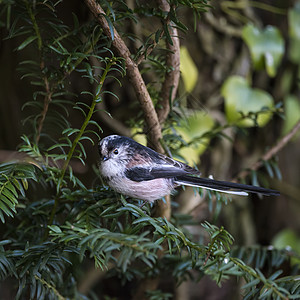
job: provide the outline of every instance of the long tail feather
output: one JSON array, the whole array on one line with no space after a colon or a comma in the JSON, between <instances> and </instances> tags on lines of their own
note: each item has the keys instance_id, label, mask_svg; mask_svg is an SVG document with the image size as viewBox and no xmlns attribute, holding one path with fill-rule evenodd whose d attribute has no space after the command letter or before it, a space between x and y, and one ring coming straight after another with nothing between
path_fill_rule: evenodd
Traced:
<instances>
[{"instance_id":1,"label":"long tail feather","mask_svg":"<svg viewBox=\"0 0 300 300\"><path fill-rule=\"evenodd\" d=\"M249 194L247 192L260 194L269 196L272 195L277 196L281 194L278 191L270 189L263 188L261 187L242 184L224 181L220 181L212 179L196 177L195 176L183 175L184 176L179 176L174 179L177 184L184 185L193 186L218 191L231 194L244 195L244 196Z\"/></svg>"}]
</instances>

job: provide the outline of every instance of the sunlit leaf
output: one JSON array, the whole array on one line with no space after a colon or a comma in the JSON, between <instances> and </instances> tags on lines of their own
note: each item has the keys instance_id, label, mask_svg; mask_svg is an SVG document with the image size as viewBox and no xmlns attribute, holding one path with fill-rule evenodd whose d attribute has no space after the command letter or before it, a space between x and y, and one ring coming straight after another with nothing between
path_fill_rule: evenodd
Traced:
<instances>
[{"instance_id":1,"label":"sunlit leaf","mask_svg":"<svg viewBox=\"0 0 300 300\"><path fill-rule=\"evenodd\" d=\"M185 86L185 90L189 93L192 92L196 85L198 77L198 70L190 55L188 50L186 47L182 46L180 49L180 70L183 81Z\"/></svg>"},{"instance_id":2,"label":"sunlit leaf","mask_svg":"<svg viewBox=\"0 0 300 300\"><path fill-rule=\"evenodd\" d=\"M209 137L200 137L210 130L211 130L215 123L213 119L209 113L204 111L198 111L194 113L183 122L182 122L181 126L174 126L174 128L183 138L187 143L189 143L197 139L197 141L193 142L192 145L188 145L180 149L179 153L188 163L193 165L199 162L200 158L200 155L204 152L208 145L209 141Z\"/></svg>"},{"instance_id":3,"label":"sunlit leaf","mask_svg":"<svg viewBox=\"0 0 300 300\"><path fill-rule=\"evenodd\" d=\"M222 87L221 91L222 95L225 99L225 109L226 115L228 122L244 127L251 127L256 125L254 120L249 117L242 119L243 115L247 116L251 113L255 114L259 113L256 120L257 124L262 127L266 125L272 116L272 112L267 110L274 108L274 102L272 96L266 92L262 90L255 88L251 88L248 83L243 77L237 76L230 76L225 82Z\"/></svg>"},{"instance_id":4,"label":"sunlit leaf","mask_svg":"<svg viewBox=\"0 0 300 300\"><path fill-rule=\"evenodd\" d=\"M242 32L242 36L250 50L251 56L255 69L259 70L265 67L267 72L269 76L274 77L276 74L277 69L281 61L284 51L284 41L280 32L277 28L272 26L267 26L263 31L253 25L249 24L244 27Z\"/></svg>"}]
</instances>

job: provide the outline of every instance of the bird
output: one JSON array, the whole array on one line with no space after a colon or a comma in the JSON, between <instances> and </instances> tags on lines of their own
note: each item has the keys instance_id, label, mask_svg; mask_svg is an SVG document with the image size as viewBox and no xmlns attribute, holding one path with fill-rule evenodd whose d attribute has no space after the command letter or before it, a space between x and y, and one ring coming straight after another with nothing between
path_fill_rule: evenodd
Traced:
<instances>
[{"instance_id":1,"label":"bird","mask_svg":"<svg viewBox=\"0 0 300 300\"><path fill-rule=\"evenodd\" d=\"M232 182L215 180L210 178L206 178L200 177L200 172L196 169L186 164L159 153L139 143L128 137L116 135L108 135L99 142L98 147L100 157L99 170L103 178L112 189L121 194L144 201L144 203L150 202L151 203L173 193L176 187L181 186L189 186L212 190L225 193L246 196L250 193L253 193L270 196L277 196L281 194L278 191L260 187Z\"/></svg>"}]
</instances>

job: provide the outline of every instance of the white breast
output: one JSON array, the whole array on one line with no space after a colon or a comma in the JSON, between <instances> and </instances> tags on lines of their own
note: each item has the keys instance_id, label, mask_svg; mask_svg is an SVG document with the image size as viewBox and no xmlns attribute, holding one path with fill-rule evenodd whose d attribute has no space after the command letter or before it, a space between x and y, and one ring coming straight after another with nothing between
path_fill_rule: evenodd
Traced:
<instances>
[{"instance_id":1,"label":"white breast","mask_svg":"<svg viewBox=\"0 0 300 300\"><path fill-rule=\"evenodd\" d=\"M136 182L132 181L125 177L116 176L108 182L111 187L118 192L124 195L130 196L130 197L151 202L160 199L165 196L171 193L174 187L172 179L159 178L157 179L146 181Z\"/></svg>"},{"instance_id":2,"label":"white breast","mask_svg":"<svg viewBox=\"0 0 300 300\"><path fill-rule=\"evenodd\" d=\"M103 176L109 178L116 176L119 174L124 172L125 170L125 165L119 164L116 160L110 159L106 161L101 163L100 167L100 171Z\"/></svg>"}]
</instances>

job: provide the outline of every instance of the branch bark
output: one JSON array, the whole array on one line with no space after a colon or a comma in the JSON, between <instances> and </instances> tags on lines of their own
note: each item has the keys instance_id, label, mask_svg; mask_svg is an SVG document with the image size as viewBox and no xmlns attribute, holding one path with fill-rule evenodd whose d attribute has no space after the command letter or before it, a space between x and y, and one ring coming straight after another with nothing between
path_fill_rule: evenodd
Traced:
<instances>
[{"instance_id":1,"label":"branch bark","mask_svg":"<svg viewBox=\"0 0 300 300\"><path fill-rule=\"evenodd\" d=\"M160 124L152 101L140 72L137 65L131 57L131 53L115 28L113 28L113 39L110 27L105 17L105 13L101 6L94 0L85 0L86 4L98 22L101 26L105 34L110 39L115 50L117 54L125 60L126 69L129 79L133 86L137 96L139 102L143 111L145 119L147 126L147 131L149 140L154 149L162 154L164 152L162 147L160 143L162 136Z\"/></svg>"},{"instance_id":2,"label":"branch bark","mask_svg":"<svg viewBox=\"0 0 300 300\"><path fill-rule=\"evenodd\" d=\"M158 118L161 125L166 119L169 113L170 109L170 105L174 100L177 92L180 76L180 45L177 28L170 26L170 34L173 44L167 42L166 46L169 52L168 52L166 60L166 64L169 69L166 73L164 83L163 81L162 89L160 94L160 98L157 105L157 110ZM165 0L158 0L157 2L160 8L164 11L170 12L170 7L169 3Z\"/></svg>"},{"instance_id":3,"label":"branch bark","mask_svg":"<svg viewBox=\"0 0 300 300\"><path fill-rule=\"evenodd\" d=\"M168 51L166 59L166 64L169 70L166 72L159 99L156 110L160 124L164 123L169 113L170 109L170 104L174 101L177 91L179 82L180 74L180 46L177 29L171 26L169 28L172 41L172 45L166 41L166 47ZM144 280L139 285L133 300L142 300L146 299L146 290L156 290L159 284L160 277L154 278L148 278ZM164 217L169 221L171 217L171 202L169 194L165 199L165 201L160 201L157 206L157 211L156 209L155 215L159 217ZM170 7L169 3L165 0L157 0L157 4L163 11L168 12L170 11ZM158 256L159 258L163 257L164 253L167 248L167 244L163 244L163 249L158 252Z\"/></svg>"},{"instance_id":4,"label":"branch bark","mask_svg":"<svg viewBox=\"0 0 300 300\"><path fill-rule=\"evenodd\" d=\"M127 74L135 90L139 102L142 108L147 126L149 141L156 151L163 153L163 148L160 142L162 136L160 124L164 122L167 117L170 110L170 100L173 101L176 95L180 74L179 68L180 64L179 42L177 29L171 26L170 28L173 45L167 43L168 54L166 63L170 71L167 72L163 84L156 112L152 101L140 72L139 73L138 64L131 57L131 53L114 27L113 30L113 39L111 29L105 17L105 13L100 5L94 0L85 0L86 4L102 28L107 37L111 40L113 46L117 54L125 60ZM139 286L134 299L145 299L145 293L147 289L154 290L158 286L159 278L145 279ZM162 201L158 202L156 215L170 219L171 213L170 197L167 197L165 203ZM170 6L166 0L158 0L158 4L162 10L170 12ZM158 252L159 257L163 256L164 250Z\"/></svg>"}]
</instances>

